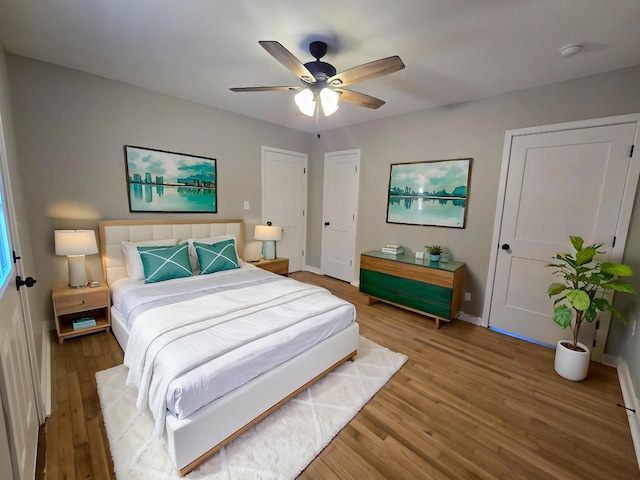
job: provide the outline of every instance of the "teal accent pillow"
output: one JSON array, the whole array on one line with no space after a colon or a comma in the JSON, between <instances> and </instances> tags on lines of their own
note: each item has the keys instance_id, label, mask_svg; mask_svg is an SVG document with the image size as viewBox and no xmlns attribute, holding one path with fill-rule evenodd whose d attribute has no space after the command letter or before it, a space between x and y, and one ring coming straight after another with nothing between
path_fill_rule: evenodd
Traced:
<instances>
[{"instance_id":1,"label":"teal accent pillow","mask_svg":"<svg viewBox=\"0 0 640 480\"><path fill-rule=\"evenodd\" d=\"M137 247L143 266L145 283L153 283L178 278L193 276L189 256L188 243L175 246L159 246Z\"/></svg>"},{"instance_id":2,"label":"teal accent pillow","mask_svg":"<svg viewBox=\"0 0 640 480\"><path fill-rule=\"evenodd\" d=\"M239 262L236 254L235 241L231 239L211 244L207 244L196 242L193 243L198 259L200 274L208 274L220 271L239 268Z\"/></svg>"}]
</instances>

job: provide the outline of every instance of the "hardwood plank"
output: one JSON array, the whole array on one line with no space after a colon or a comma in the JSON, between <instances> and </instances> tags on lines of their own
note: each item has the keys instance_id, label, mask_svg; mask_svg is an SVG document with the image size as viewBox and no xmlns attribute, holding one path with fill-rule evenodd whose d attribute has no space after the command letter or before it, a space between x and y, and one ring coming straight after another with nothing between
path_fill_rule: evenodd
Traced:
<instances>
[{"instance_id":1,"label":"hardwood plank","mask_svg":"<svg viewBox=\"0 0 640 480\"><path fill-rule=\"evenodd\" d=\"M582 382L567 382L553 372L553 350L455 320L437 330L433 322L417 314L382 303L367 305L367 297L345 282L305 272L295 272L290 277L321 286L356 305L361 334L386 347L410 356L408 361L299 477L304 479L465 478L551 479L584 478L636 479L640 477L625 412L615 405L623 402L615 369L591 363L588 379ZM58 343L54 332L51 337L52 377L52 414L45 424L44 462L40 461L37 480L81 478L114 479L113 466L96 389L95 372L123 363L123 354L111 332L96 333Z\"/></svg>"}]
</instances>

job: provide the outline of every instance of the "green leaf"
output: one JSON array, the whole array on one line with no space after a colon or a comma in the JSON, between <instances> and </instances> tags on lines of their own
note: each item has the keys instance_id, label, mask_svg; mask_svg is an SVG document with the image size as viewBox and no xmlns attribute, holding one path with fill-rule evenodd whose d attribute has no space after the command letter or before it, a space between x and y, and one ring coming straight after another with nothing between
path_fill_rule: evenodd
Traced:
<instances>
[{"instance_id":1,"label":"green leaf","mask_svg":"<svg viewBox=\"0 0 640 480\"><path fill-rule=\"evenodd\" d=\"M632 269L627 265L608 262L604 262L600 266L601 271L611 275L622 276L631 276L633 273Z\"/></svg>"},{"instance_id":2,"label":"green leaf","mask_svg":"<svg viewBox=\"0 0 640 480\"><path fill-rule=\"evenodd\" d=\"M571 305L573 307L577 310L584 311L588 309L591 302L589 297L587 293L582 290L576 289L567 291L567 299Z\"/></svg>"},{"instance_id":3,"label":"green leaf","mask_svg":"<svg viewBox=\"0 0 640 480\"><path fill-rule=\"evenodd\" d=\"M609 311L624 324L626 324L626 320L623 316L618 310L611 306L609 306Z\"/></svg>"},{"instance_id":4,"label":"green leaf","mask_svg":"<svg viewBox=\"0 0 640 480\"><path fill-rule=\"evenodd\" d=\"M603 288L626 293L636 293L633 287L629 284L623 282L617 281L612 281L605 283L601 285Z\"/></svg>"},{"instance_id":5,"label":"green leaf","mask_svg":"<svg viewBox=\"0 0 640 480\"><path fill-rule=\"evenodd\" d=\"M605 311L609 310L610 306L610 305L607 299L603 298L593 298L592 302L595 308L600 311Z\"/></svg>"},{"instance_id":6,"label":"green leaf","mask_svg":"<svg viewBox=\"0 0 640 480\"><path fill-rule=\"evenodd\" d=\"M562 283L554 282L554 283L550 284L548 288L548 293L549 297L559 294L565 290L566 286Z\"/></svg>"},{"instance_id":7,"label":"green leaf","mask_svg":"<svg viewBox=\"0 0 640 480\"><path fill-rule=\"evenodd\" d=\"M553 315L553 319L558 325L564 329L571 325L572 320L573 316L571 309L565 305L560 305L554 309Z\"/></svg>"},{"instance_id":8,"label":"green leaf","mask_svg":"<svg viewBox=\"0 0 640 480\"><path fill-rule=\"evenodd\" d=\"M576 251L577 251L581 250L583 245L584 241L581 237L577 236L569 236L572 245Z\"/></svg>"},{"instance_id":9,"label":"green leaf","mask_svg":"<svg viewBox=\"0 0 640 480\"><path fill-rule=\"evenodd\" d=\"M591 262L595 256L597 252L593 247L590 246L585 248L578 251L576 255L576 261L578 265L583 265L587 264Z\"/></svg>"}]
</instances>

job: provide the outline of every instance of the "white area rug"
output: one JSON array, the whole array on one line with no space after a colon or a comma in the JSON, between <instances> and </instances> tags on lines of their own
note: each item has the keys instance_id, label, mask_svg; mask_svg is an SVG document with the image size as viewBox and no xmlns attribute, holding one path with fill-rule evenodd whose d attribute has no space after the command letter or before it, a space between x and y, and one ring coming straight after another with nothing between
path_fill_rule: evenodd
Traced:
<instances>
[{"instance_id":1,"label":"white area rug","mask_svg":"<svg viewBox=\"0 0 640 480\"><path fill-rule=\"evenodd\" d=\"M194 479L228 480L291 479L299 475L310 463L407 360L407 356L389 350L361 336L356 361L348 361L294 398L218 452L185 478ZM99 395L116 475L119 480L148 479L169 479L180 478L167 453L164 440L153 439L153 418L148 410L137 410L135 406L136 388L124 386L128 369L122 365L96 373Z\"/></svg>"}]
</instances>

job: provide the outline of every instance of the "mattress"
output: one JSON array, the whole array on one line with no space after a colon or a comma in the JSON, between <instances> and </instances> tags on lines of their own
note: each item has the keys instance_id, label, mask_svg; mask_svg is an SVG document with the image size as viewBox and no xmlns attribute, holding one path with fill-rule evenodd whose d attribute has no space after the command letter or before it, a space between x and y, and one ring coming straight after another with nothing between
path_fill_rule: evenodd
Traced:
<instances>
[{"instance_id":1,"label":"mattress","mask_svg":"<svg viewBox=\"0 0 640 480\"><path fill-rule=\"evenodd\" d=\"M222 336L243 335L256 326L275 325L269 328L269 333L248 341L240 341L238 346L223 352L194 366L168 382L164 404L179 419L185 418L205 405L223 396L265 372L305 351L310 347L344 329L355 320L355 308L349 303L339 299L323 289L306 285L289 278L276 275L246 264L242 268L208 275L173 280L148 285L136 280L122 279L112 284L113 316L126 335L118 338L129 336L137 320L152 322L166 310L173 311L194 312L203 296L207 299L206 305L223 305L222 299L232 296L246 298L247 304L260 304L260 300L270 298L263 292L282 288L297 292L297 285L304 285L305 295L288 301L265 301L266 308L254 306L233 321L215 321L214 327L201 330L194 335L181 337L162 349L168 351L161 361L173 363L173 359L217 348ZM170 368L161 364L154 366L155 376ZM208 358L208 354L196 354L195 358Z\"/></svg>"}]
</instances>

